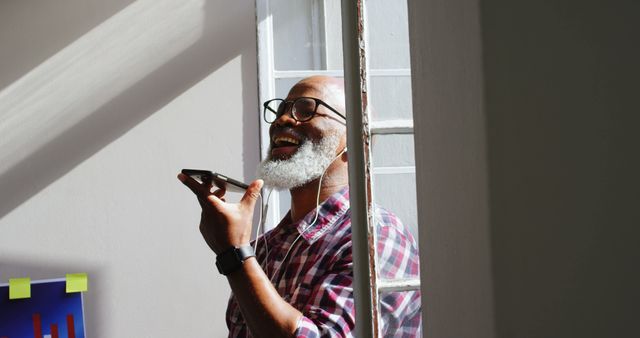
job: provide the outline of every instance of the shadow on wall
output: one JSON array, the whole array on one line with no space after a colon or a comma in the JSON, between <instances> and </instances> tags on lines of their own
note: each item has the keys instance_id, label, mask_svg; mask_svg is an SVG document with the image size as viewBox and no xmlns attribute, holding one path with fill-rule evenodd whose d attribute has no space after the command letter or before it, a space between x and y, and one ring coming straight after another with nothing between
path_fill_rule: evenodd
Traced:
<instances>
[{"instance_id":1,"label":"shadow on wall","mask_svg":"<svg viewBox=\"0 0 640 338\"><path fill-rule=\"evenodd\" d=\"M37 66L74 41L136 0L62 0L52 1L30 0L0 1L0 42L2 46L0 53L1 72L0 77L0 92Z\"/></svg>"},{"instance_id":2,"label":"shadow on wall","mask_svg":"<svg viewBox=\"0 0 640 338\"><path fill-rule=\"evenodd\" d=\"M64 32L61 38L55 30L37 38L70 41L77 36L81 37L12 84L2 82L3 90L0 94L0 106L18 107L12 112L0 112L0 120L11 122L11 118L26 119L14 128L0 125L0 130L5 135L0 141L0 157L7 167L0 166L0 219L86 159L116 139L232 59L241 56L243 96L243 152L244 174L253 172L259 159L254 145L258 143L258 119L255 113L257 94L255 40L238 38L236 32L243 32L245 25L256 25L254 13L253 2L241 2L190 0L183 1L171 0L152 1L140 0L131 4L90 31L87 24L74 25L85 32ZM165 6L166 14L171 12L169 6L185 8L190 5L195 7L202 23L192 41L187 45L180 36L171 36L179 27L180 22L144 22L124 30L117 20L144 20L127 12L134 8L142 14L146 13L144 6L149 5L148 11L158 11L158 7ZM100 60L82 60L91 54L92 50L85 50L85 55L74 55L66 60L59 57L69 48L82 48L83 38L90 34L97 40L102 33L105 40L115 44L114 49L121 48L124 56L122 60L132 71L147 70L130 76L130 83L122 80L130 74L120 74L128 69L112 69L115 74L100 69ZM82 67L83 62L88 70L100 76L77 85L78 89L84 88L86 96L80 96L75 92L52 95L46 92L59 90L51 81L59 81L62 85L84 74L67 74ZM132 37L125 47L101 28L114 24L118 23L119 31ZM36 105L28 100L6 94L18 86L24 86L25 99L41 92L40 96L51 101ZM51 7L50 16L64 18L70 6ZM32 74L48 67L52 69L54 77L41 76L26 84ZM174 51L175 55L163 54L164 49L184 44L184 49ZM59 96L71 95L73 100L61 105ZM36 23L38 18L24 14L23 20ZM166 55L166 62L153 61L155 55ZM148 27L154 25L164 30L149 32ZM55 126L71 120L68 127L62 128ZM105 57L112 57L110 49L106 45ZM33 134L20 134L22 125L27 125L23 129ZM57 107L62 116L51 115ZM34 43L29 49L38 49L39 43ZM19 12L14 3L9 10ZM183 22L191 22L190 17L183 17ZM50 65L56 62L63 64L57 67ZM31 65L22 65L25 72ZM110 82L95 83L107 78ZM0 36L3 40L16 38ZM102 95L111 90L113 95ZM36 122L26 113L31 113ZM48 115L49 121L41 118Z\"/></svg>"},{"instance_id":3,"label":"shadow on wall","mask_svg":"<svg viewBox=\"0 0 640 338\"><path fill-rule=\"evenodd\" d=\"M101 324L100 320L103 316L100 304L104 304L107 300L104 296L109 294L103 291L110 286L101 284L101 281L106 280L103 267L98 267L88 268L83 265L70 263L63 266L50 262L41 262L36 264L33 260L24 260L4 257L0 261L0 283L5 283L11 278L30 277L32 281L43 279L64 278L67 273L87 272L89 280L89 290L83 294L84 301L85 327L88 332L102 332Z\"/></svg>"}]
</instances>

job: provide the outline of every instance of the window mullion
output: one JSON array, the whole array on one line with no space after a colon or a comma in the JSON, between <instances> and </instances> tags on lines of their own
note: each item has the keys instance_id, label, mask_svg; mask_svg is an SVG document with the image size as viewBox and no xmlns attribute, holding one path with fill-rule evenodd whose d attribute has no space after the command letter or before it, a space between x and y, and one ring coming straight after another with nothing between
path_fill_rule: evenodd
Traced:
<instances>
[{"instance_id":1,"label":"window mullion","mask_svg":"<svg viewBox=\"0 0 640 338\"><path fill-rule=\"evenodd\" d=\"M364 4L364 0L342 1L342 17L343 49L347 121L347 142L349 150L349 178L353 245L354 289L354 296L356 311L356 333L358 337L378 337L379 327L379 319L376 264L376 237L372 193L373 195L370 155L371 136L369 126L367 73Z\"/></svg>"},{"instance_id":2,"label":"window mullion","mask_svg":"<svg viewBox=\"0 0 640 338\"><path fill-rule=\"evenodd\" d=\"M321 0L319 1L315 1L311 6L311 17L312 47L313 53L312 59L313 69L326 69L325 45L324 40L324 31L325 27L324 18L324 7Z\"/></svg>"},{"instance_id":3,"label":"window mullion","mask_svg":"<svg viewBox=\"0 0 640 338\"><path fill-rule=\"evenodd\" d=\"M420 278L413 278L411 279L382 279L378 280L378 292L381 293L386 292L390 292L411 291L420 290Z\"/></svg>"},{"instance_id":4,"label":"window mullion","mask_svg":"<svg viewBox=\"0 0 640 338\"><path fill-rule=\"evenodd\" d=\"M274 71L273 76L278 79L291 78L299 78L311 76L320 74L329 76L342 77L343 73L342 70L330 70L325 69L321 70L278 70ZM372 77L411 77L410 69L397 68L399 69L372 69L367 72Z\"/></svg>"},{"instance_id":5,"label":"window mullion","mask_svg":"<svg viewBox=\"0 0 640 338\"><path fill-rule=\"evenodd\" d=\"M415 174L415 166L394 166L392 167L376 167L372 168L372 173L375 175L382 175L405 174Z\"/></svg>"},{"instance_id":6,"label":"window mullion","mask_svg":"<svg viewBox=\"0 0 640 338\"><path fill-rule=\"evenodd\" d=\"M413 134L413 121L408 119L403 120L393 120L373 121L370 123L371 133L374 134Z\"/></svg>"}]
</instances>

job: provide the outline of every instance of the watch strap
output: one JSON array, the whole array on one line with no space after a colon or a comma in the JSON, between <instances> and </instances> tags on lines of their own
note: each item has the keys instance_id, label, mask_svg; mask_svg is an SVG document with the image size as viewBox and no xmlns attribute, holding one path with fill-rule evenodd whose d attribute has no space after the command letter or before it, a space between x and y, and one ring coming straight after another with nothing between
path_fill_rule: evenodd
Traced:
<instances>
[{"instance_id":1,"label":"watch strap","mask_svg":"<svg viewBox=\"0 0 640 338\"><path fill-rule=\"evenodd\" d=\"M241 268L245 260L251 257L255 256L254 249L248 244L238 247L232 247L226 250L216 257L216 266L219 272L225 276Z\"/></svg>"}]
</instances>

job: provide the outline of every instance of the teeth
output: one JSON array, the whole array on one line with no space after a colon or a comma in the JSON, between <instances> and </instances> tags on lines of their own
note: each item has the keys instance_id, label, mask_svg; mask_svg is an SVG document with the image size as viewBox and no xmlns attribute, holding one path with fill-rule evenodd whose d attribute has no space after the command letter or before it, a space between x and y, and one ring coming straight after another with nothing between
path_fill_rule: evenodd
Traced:
<instances>
[{"instance_id":1,"label":"teeth","mask_svg":"<svg viewBox=\"0 0 640 338\"><path fill-rule=\"evenodd\" d=\"M277 137L274 139L274 143L277 145L281 144L282 142L286 142L291 143L296 145L300 144L298 143L300 142L292 138L286 137Z\"/></svg>"}]
</instances>

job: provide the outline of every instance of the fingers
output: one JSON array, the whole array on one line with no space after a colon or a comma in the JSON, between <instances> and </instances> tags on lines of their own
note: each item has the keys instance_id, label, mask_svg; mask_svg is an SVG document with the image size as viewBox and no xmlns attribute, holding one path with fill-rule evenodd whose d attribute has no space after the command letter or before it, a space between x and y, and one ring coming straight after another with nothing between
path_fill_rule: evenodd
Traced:
<instances>
[{"instance_id":1,"label":"fingers","mask_svg":"<svg viewBox=\"0 0 640 338\"><path fill-rule=\"evenodd\" d=\"M224 203L224 199L222 198L220 198L213 194L210 194L207 198L208 201L219 209L222 203Z\"/></svg>"},{"instance_id":2,"label":"fingers","mask_svg":"<svg viewBox=\"0 0 640 338\"><path fill-rule=\"evenodd\" d=\"M219 199L224 200L224 196L226 192L226 190L224 189L218 189L214 191L213 194L214 195L219 198Z\"/></svg>"},{"instance_id":3,"label":"fingers","mask_svg":"<svg viewBox=\"0 0 640 338\"><path fill-rule=\"evenodd\" d=\"M180 173L177 178L192 191L197 197L202 207L204 207L205 201L208 201L216 205L224 201L225 189L219 189L213 192L210 191L211 187L200 183L195 180L187 175Z\"/></svg>"},{"instance_id":4,"label":"fingers","mask_svg":"<svg viewBox=\"0 0 640 338\"><path fill-rule=\"evenodd\" d=\"M213 196L217 197L218 200L224 202L226 202L226 198L224 196L224 189L220 195L216 194L219 191L217 190L215 191Z\"/></svg>"},{"instance_id":5,"label":"fingers","mask_svg":"<svg viewBox=\"0 0 640 338\"><path fill-rule=\"evenodd\" d=\"M245 206L251 210L253 209L257 200L260 195L260 191L264 184L263 180L258 179L252 182L249 186L241 200L240 203Z\"/></svg>"},{"instance_id":6,"label":"fingers","mask_svg":"<svg viewBox=\"0 0 640 338\"><path fill-rule=\"evenodd\" d=\"M179 174L178 175L178 179L186 186L195 194L199 197L204 197L210 194L210 192L209 188L202 184L201 184L194 179L188 176L181 173Z\"/></svg>"}]
</instances>

